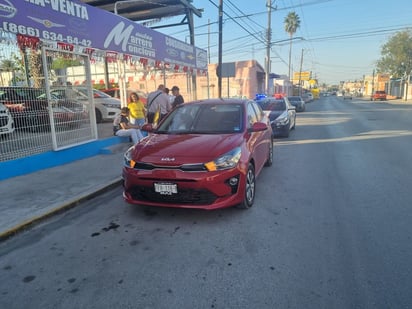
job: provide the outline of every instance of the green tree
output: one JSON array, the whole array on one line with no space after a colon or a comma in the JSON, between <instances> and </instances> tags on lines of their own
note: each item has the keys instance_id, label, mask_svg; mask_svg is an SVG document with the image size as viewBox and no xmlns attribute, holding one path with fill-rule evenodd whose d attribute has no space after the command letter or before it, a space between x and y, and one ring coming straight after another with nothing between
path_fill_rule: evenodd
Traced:
<instances>
[{"instance_id":1,"label":"green tree","mask_svg":"<svg viewBox=\"0 0 412 309\"><path fill-rule=\"evenodd\" d=\"M405 30L396 33L392 36L389 39L381 48L381 59L378 60L376 64L378 73L388 73L395 77L401 77L406 74L410 74L412 70L412 30Z\"/></svg>"},{"instance_id":2,"label":"green tree","mask_svg":"<svg viewBox=\"0 0 412 309\"><path fill-rule=\"evenodd\" d=\"M0 71L3 72L8 72L9 74L9 84L14 80L15 74L15 73L18 69L18 67L14 61L9 59L5 59L1 61L0 66ZM2 85L4 81L2 76Z\"/></svg>"},{"instance_id":3,"label":"green tree","mask_svg":"<svg viewBox=\"0 0 412 309\"><path fill-rule=\"evenodd\" d=\"M288 14L284 20L284 25L285 31L289 34L290 38L289 55L289 61L288 65L289 69L289 78L291 78L291 63L292 43L292 39L297 30L300 26L300 19L298 15L293 11L289 13Z\"/></svg>"}]
</instances>

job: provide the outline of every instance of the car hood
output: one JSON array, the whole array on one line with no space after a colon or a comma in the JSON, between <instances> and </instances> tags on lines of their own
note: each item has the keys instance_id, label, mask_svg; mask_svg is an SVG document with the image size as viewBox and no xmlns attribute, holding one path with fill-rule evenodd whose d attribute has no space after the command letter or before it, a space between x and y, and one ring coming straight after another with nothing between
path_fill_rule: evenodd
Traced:
<instances>
[{"instance_id":1,"label":"car hood","mask_svg":"<svg viewBox=\"0 0 412 309\"><path fill-rule=\"evenodd\" d=\"M108 104L121 106L121 101L119 99L113 98L94 98L94 102L100 104Z\"/></svg>"},{"instance_id":2,"label":"car hood","mask_svg":"<svg viewBox=\"0 0 412 309\"><path fill-rule=\"evenodd\" d=\"M272 121L276 119L283 113L285 112L283 111L271 111L269 115L270 120Z\"/></svg>"},{"instance_id":3,"label":"car hood","mask_svg":"<svg viewBox=\"0 0 412 309\"><path fill-rule=\"evenodd\" d=\"M182 134L178 135L158 134L151 134L137 145L133 153L133 158L135 161L155 164L168 165L174 165L209 162L240 145L243 137L238 134L225 134L221 135L205 134Z\"/></svg>"}]
</instances>

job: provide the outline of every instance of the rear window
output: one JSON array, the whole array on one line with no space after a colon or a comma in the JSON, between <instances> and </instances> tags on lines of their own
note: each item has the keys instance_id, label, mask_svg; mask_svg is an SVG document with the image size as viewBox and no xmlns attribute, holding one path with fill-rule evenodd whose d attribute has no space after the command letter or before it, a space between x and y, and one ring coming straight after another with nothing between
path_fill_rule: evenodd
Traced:
<instances>
[{"instance_id":1,"label":"rear window","mask_svg":"<svg viewBox=\"0 0 412 309\"><path fill-rule=\"evenodd\" d=\"M289 101L301 101L302 100L301 97L296 97L290 96L292 97L288 97Z\"/></svg>"},{"instance_id":2,"label":"rear window","mask_svg":"<svg viewBox=\"0 0 412 309\"><path fill-rule=\"evenodd\" d=\"M258 104L260 105L263 110L272 111L278 111L285 110L286 108L286 104L284 100L262 100L264 101L259 101Z\"/></svg>"}]
</instances>

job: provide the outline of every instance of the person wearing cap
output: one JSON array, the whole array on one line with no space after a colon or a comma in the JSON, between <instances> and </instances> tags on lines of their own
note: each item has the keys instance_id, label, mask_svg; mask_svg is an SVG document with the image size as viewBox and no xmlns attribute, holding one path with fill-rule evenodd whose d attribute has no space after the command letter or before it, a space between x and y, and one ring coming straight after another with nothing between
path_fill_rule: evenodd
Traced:
<instances>
[{"instance_id":1,"label":"person wearing cap","mask_svg":"<svg viewBox=\"0 0 412 309\"><path fill-rule=\"evenodd\" d=\"M173 108L177 107L179 105L184 103L184 101L183 97L179 92L180 89L176 86L173 86L171 90L174 97L175 97L173 102L172 105Z\"/></svg>"}]
</instances>

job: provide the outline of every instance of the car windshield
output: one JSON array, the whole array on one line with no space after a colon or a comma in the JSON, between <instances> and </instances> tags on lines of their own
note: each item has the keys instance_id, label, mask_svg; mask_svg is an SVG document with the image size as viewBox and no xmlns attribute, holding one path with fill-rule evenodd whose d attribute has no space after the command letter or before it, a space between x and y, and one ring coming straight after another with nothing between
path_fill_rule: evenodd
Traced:
<instances>
[{"instance_id":1,"label":"car windshield","mask_svg":"<svg viewBox=\"0 0 412 309\"><path fill-rule=\"evenodd\" d=\"M238 104L184 104L173 110L160 125L156 131L156 133L177 134L222 134L237 133L243 130L243 118L242 105Z\"/></svg>"},{"instance_id":2,"label":"car windshield","mask_svg":"<svg viewBox=\"0 0 412 309\"><path fill-rule=\"evenodd\" d=\"M0 99L3 100L28 100L26 99L34 100L40 96L44 90L45 89L37 88L15 87L11 87L13 88L8 88L0 89Z\"/></svg>"},{"instance_id":3,"label":"car windshield","mask_svg":"<svg viewBox=\"0 0 412 309\"><path fill-rule=\"evenodd\" d=\"M301 101L301 97L296 97L290 96L292 97L288 97L289 101Z\"/></svg>"},{"instance_id":4,"label":"car windshield","mask_svg":"<svg viewBox=\"0 0 412 309\"><path fill-rule=\"evenodd\" d=\"M282 111L286 109L286 104L284 100L262 100L264 101L259 101L258 103L262 108L263 110L270 111Z\"/></svg>"}]
</instances>

